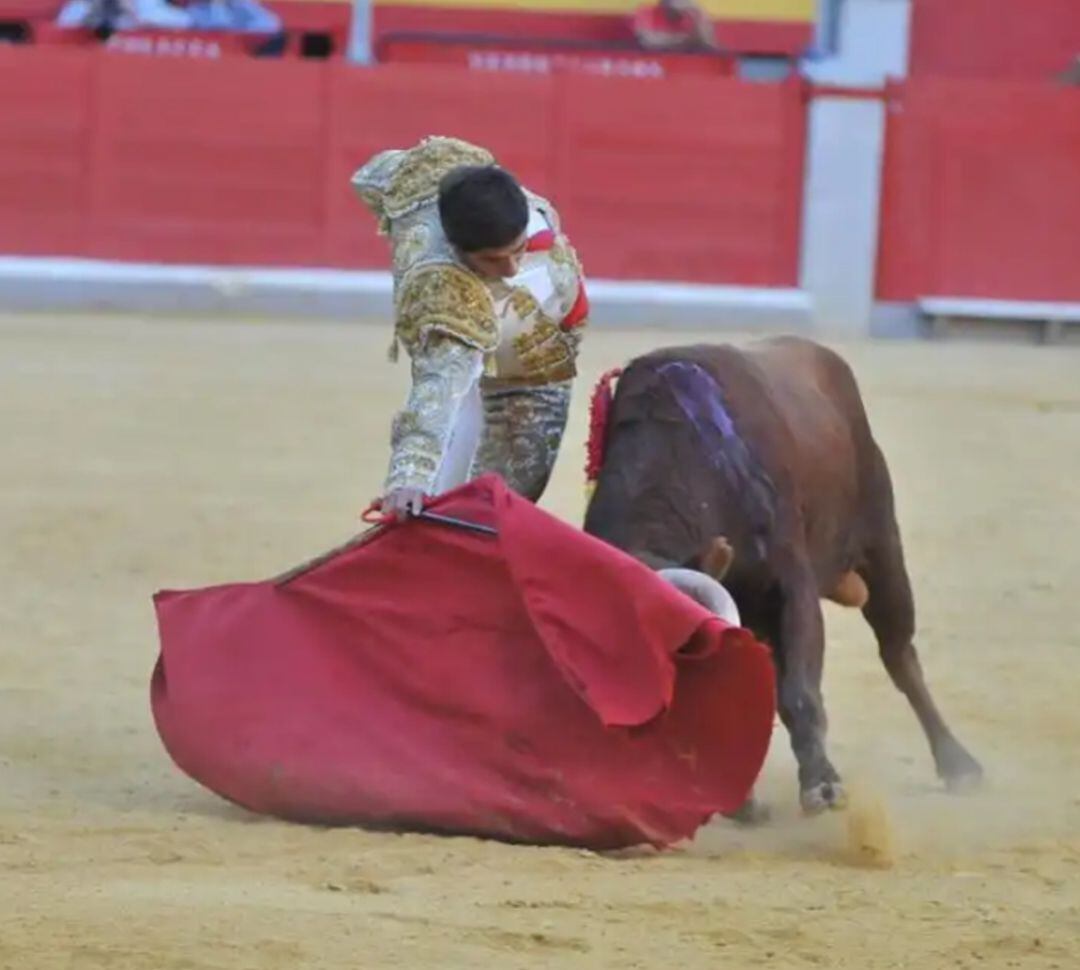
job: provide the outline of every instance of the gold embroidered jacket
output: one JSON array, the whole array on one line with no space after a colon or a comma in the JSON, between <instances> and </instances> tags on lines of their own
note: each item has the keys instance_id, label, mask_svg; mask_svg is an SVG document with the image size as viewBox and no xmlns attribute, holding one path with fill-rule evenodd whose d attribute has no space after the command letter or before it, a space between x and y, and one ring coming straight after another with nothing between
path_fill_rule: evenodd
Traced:
<instances>
[{"instance_id":1,"label":"gold embroidered jacket","mask_svg":"<svg viewBox=\"0 0 1080 970\"><path fill-rule=\"evenodd\" d=\"M405 409L397 415L393 426L391 467L386 489L410 485L431 492L446 452L460 404L482 374L499 383L538 385L574 378L582 320L571 330L562 325L582 297L582 272L577 256L561 231L557 214L549 202L527 191L530 213L528 235L539 242L526 253L520 273L512 279L491 281L474 274L459 257L442 230L436 199L441 178L457 166L494 164L494 157L486 150L453 138L429 137L410 149L385 151L376 155L353 176L352 184L362 201L379 219L380 231L388 236L392 248L395 318L393 354L400 342L412 360L413 384Z\"/></svg>"}]
</instances>

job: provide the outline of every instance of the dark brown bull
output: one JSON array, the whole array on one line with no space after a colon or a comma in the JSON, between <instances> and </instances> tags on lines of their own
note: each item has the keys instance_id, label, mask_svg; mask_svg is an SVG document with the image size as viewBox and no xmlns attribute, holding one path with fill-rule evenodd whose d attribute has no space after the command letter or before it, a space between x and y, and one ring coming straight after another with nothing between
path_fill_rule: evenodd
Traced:
<instances>
[{"instance_id":1,"label":"dark brown bull","mask_svg":"<svg viewBox=\"0 0 1080 970\"><path fill-rule=\"evenodd\" d=\"M824 643L821 597L861 608L878 641L881 659L896 687L906 695L926 734L940 776L951 788L979 780L983 769L953 735L931 698L912 640L915 626L913 600L894 511L893 491L885 459L874 440L852 371L837 354L804 339L780 338L755 342L745 347L705 345L659 350L633 360L619 379L606 429L604 460L586 516L585 529L658 569L689 568L725 581L745 624L772 648L778 675L778 706L798 763L802 806L810 812L843 805L844 791L826 752L826 719L821 690Z\"/></svg>"}]
</instances>

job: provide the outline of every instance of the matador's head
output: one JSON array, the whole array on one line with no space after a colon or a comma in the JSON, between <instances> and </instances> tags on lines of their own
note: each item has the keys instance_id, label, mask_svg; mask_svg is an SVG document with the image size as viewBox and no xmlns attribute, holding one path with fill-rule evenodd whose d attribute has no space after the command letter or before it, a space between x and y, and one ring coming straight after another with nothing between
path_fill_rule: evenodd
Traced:
<instances>
[{"instance_id":1,"label":"matador's head","mask_svg":"<svg viewBox=\"0 0 1080 970\"><path fill-rule=\"evenodd\" d=\"M525 192L512 174L495 165L459 167L448 173L440 182L438 203L441 222L447 237L467 266L480 276L490 279L507 278L517 275L526 250L529 213Z\"/></svg>"}]
</instances>

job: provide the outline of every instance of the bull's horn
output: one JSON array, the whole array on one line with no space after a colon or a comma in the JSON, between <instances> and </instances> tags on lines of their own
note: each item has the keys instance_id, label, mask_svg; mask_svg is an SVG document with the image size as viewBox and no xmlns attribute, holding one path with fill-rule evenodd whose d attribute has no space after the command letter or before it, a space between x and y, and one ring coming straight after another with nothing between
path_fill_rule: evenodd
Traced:
<instances>
[{"instance_id":1,"label":"bull's horn","mask_svg":"<svg viewBox=\"0 0 1080 970\"><path fill-rule=\"evenodd\" d=\"M736 626L741 625L741 619L735 600L720 582L701 572L685 568L665 568L659 570L658 574L682 592L727 622Z\"/></svg>"}]
</instances>

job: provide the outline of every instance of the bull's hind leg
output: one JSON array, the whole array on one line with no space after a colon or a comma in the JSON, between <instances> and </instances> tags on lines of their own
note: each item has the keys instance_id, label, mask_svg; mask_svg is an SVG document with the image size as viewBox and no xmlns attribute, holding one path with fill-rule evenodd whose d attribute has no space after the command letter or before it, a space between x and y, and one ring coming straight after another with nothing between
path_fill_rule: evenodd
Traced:
<instances>
[{"instance_id":1,"label":"bull's hind leg","mask_svg":"<svg viewBox=\"0 0 1080 970\"><path fill-rule=\"evenodd\" d=\"M869 598L862 611L878 640L881 659L895 686L907 697L927 737L939 775L952 790L978 783L983 771L979 763L954 736L936 706L926 683L913 640L915 624L913 599L896 524L890 522L867 555L865 566L859 570L868 586Z\"/></svg>"}]
</instances>

